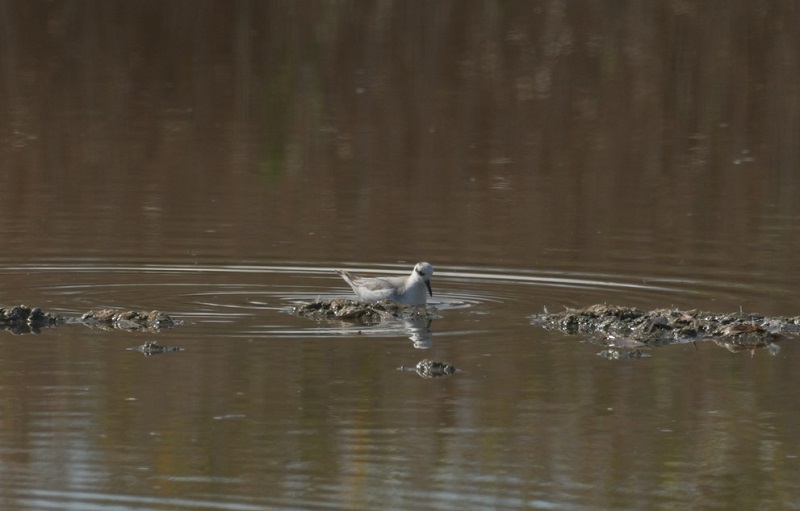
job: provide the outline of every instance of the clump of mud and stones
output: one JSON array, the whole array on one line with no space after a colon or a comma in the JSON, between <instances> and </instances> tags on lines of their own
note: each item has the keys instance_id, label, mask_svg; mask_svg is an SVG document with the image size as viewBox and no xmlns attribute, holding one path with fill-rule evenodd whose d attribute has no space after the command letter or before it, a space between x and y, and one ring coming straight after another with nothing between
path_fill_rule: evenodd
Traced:
<instances>
[{"instance_id":1,"label":"clump of mud and stones","mask_svg":"<svg viewBox=\"0 0 800 511\"><path fill-rule=\"evenodd\" d=\"M316 301L295 307L293 311L296 315L317 320L334 320L371 325L387 321L403 319L426 319L430 313L423 307L409 306L386 300L370 303L349 299L332 299Z\"/></svg>"},{"instance_id":2,"label":"clump of mud and stones","mask_svg":"<svg viewBox=\"0 0 800 511\"><path fill-rule=\"evenodd\" d=\"M167 314L157 310L147 311L102 309L88 311L81 316L80 322L87 326L108 329L137 330L157 331L176 326L177 322Z\"/></svg>"},{"instance_id":3,"label":"clump of mud and stones","mask_svg":"<svg viewBox=\"0 0 800 511\"><path fill-rule=\"evenodd\" d=\"M24 305L17 305L9 308L0 308L0 329L4 329L16 334L39 333L42 328L55 326L63 324L81 324L85 326L110 330L141 331L155 332L176 326L180 323L167 314L156 310L150 311L103 309L90 310L78 317L73 317L45 312L38 307L31 307Z\"/></svg>"},{"instance_id":4,"label":"clump of mud and stones","mask_svg":"<svg viewBox=\"0 0 800 511\"><path fill-rule=\"evenodd\" d=\"M741 312L729 313L717 313L698 310L658 309L647 312L637 308L603 304L597 304L581 309L568 309L555 313L545 312L531 316L531 322L546 329L561 331L570 335L581 334L591 336L591 341L609 348L600 354L609 358L638 358L643 355L642 349L661 345L710 341L733 352L767 348L769 352L775 354L778 350L776 343L800 332L800 316L790 317L770 317L758 314Z\"/></svg>"},{"instance_id":5,"label":"clump of mud and stones","mask_svg":"<svg viewBox=\"0 0 800 511\"><path fill-rule=\"evenodd\" d=\"M158 310L146 311L107 309L90 310L78 317L73 317L45 312L37 307L29 307L25 305L17 305L9 308L0 308L0 330L5 330L18 335L40 333L42 328L51 327L64 324L79 324L92 328L97 328L105 330L119 330L129 332L156 332L179 325L181 322ZM151 355L169 352L183 351L183 348L161 345L154 341L147 341L143 345L128 349L141 352L146 355Z\"/></svg>"},{"instance_id":6,"label":"clump of mud and stones","mask_svg":"<svg viewBox=\"0 0 800 511\"><path fill-rule=\"evenodd\" d=\"M43 312L40 308L36 307L32 308L24 305L19 305L8 308L0 308L0 329L5 329L17 334L30 333L38 332L41 328L55 325L63 321L63 318Z\"/></svg>"}]
</instances>

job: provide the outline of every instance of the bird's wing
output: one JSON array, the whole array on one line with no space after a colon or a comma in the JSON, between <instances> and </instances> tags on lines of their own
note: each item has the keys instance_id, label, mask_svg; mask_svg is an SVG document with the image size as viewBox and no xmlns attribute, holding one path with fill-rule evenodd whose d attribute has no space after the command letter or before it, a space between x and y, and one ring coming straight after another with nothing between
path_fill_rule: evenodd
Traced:
<instances>
[{"instance_id":1,"label":"bird's wing","mask_svg":"<svg viewBox=\"0 0 800 511\"><path fill-rule=\"evenodd\" d=\"M405 281L405 277L378 277L374 278L354 277L352 280L354 285L372 292L385 291L392 293L398 291L402 291L402 288Z\"/></svg>"}]
</instances>

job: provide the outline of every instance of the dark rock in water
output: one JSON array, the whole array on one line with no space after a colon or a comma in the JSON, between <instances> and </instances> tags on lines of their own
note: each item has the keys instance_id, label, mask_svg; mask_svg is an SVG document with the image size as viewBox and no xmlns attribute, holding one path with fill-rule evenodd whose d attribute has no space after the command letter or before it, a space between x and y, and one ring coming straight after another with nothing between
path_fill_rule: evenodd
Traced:
<instances>
[{"instance_id":1,"label":"dark rock in water","mask_svg":"<svg viewBox=\"0 0 800 511\"><path fill-rule=\"evenodd\" d=\"M785 339L787 334L800 334L800 317L767 317L757 314L739 313L714 313L697 310L659 309L647 312L636 308L602 304L598 304L581 309L568 309L562 312L537 314L531 317L531 322L546 329L557 330L570 334L588 334L599 337L591 340L609 348L603 356L611 352L611 358L631 358L626 356L620 357L620 348L626 353L635 354L642 347L652 347L660 345L701 341L711 341L732 351L750 350L766 346L772 354L777 352L776 342ZM620 345L621 341L641 344Z\"/></svg>"},{"instance_id":2,"label":"dark rock in water","mask_svg":"<svg viewBox=\"0 0 800 511\"><path fill-rule=\"evenodd\" d=\"M90 310L81 316L80 322L88 326L108 329L137 330L142 330L155 331L175 326L178 323L168 315L157 310L151 311L119 310L107 309L100 309L96 310Z\"/></svg>"},{"instance_id":3,"label":"dark rock in water","mask_svg":"<svg viewBox=\"0 0 800 511\"><path fill-rule=\"evenodd\" d=\"M142 353L147 356L169 352L175 352L184 351L184 349L179 347L167 346L161 345L154 341L147 341L142 346L138 346L129 348L127 349L133 351L138 351Z\"/></svg>"},{"instance_id":4,"label":"dark rock in water","mask_svg":"<svg viewBox=\"0 0 800 511\"><path fill-rule=\"evenodd\" d=\"M63 318L43 312L40 308L36 307L32 308L25 305L19 305L9 308L0 308L0 328L6 329L16 334L33 333L38 333L40 328L55 325L63 321Z\"/></svg>"},{"instance_id":5,"label":"dark rock in water","mask_svg":"<svg viewBox=\"0 0 800 511\"><path fill-rule=\"evenodd\" d=\"M445 376L449 376L455 373L457 369L452 365L447 363L425 359L412 366L413 367L402 366L398 369L402 371L415 371L420 376L425 379L436 378Z\"/></svg>"},{"instance_id":6,"label":"dark rock in water","mask_svg":"<svg viewBox=\"0 0 800 511\"><path fill-rule=\"evenodd\" d=\"M650 355L644 352L640 349L631 350L610 348L601 351L597 355L610 360L629 359L649 358Z\"/></svg>"},{"instance_id":7,"label":"dark rock in water","mask_svg":"<svg viewBox=\"0 0 800 511\"><path fill-rule=\"evenodd\" d=\"M293 311L296 315L319 320L336 320L366 324L376 324L385 320L398 319L417 319L427 317L427 311L423 308L400 304L390 301L382 301L371 303L348 299L331 299L318 301L295 307Z\"/></svg>"}]
</instances>

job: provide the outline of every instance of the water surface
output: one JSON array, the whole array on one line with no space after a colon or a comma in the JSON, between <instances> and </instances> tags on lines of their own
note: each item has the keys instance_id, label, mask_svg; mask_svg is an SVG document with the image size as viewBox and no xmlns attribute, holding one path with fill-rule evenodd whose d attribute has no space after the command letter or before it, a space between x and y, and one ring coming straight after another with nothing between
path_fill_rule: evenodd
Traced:
<instances>
[{"instance_id":1,"label":"water surface","mask_svg":"<svg viewBox=\"0 0 800 511\"><path fill-rule=\"evenodd\" d=\"M9 511L52 509L577 509L798 508L798 349L790 338L773 357L765 350L733 354L708 342L660 347L639 360L608 360L586 339L532 326L531 314L599 303L783 315L800 315L800 233L798 55L797 10L790 1L695 6L672 2L437 2L433 3L113 2L4 2L0 9L0 307L23 303L73 318L92 308L159 309L183 321L180 327L157 333L109 331L68 324L23 336L0 330L0 504ZM430 324L387 323L371 326L313 321L290 313L296 304L350 293L332 269L404 275L421 259L435 265ZM460 370L449 378L425 379L399 368L427 358L451 363ZM152 340L186 350L149 357L127 349Z\"/></svg>"}]
</instances>

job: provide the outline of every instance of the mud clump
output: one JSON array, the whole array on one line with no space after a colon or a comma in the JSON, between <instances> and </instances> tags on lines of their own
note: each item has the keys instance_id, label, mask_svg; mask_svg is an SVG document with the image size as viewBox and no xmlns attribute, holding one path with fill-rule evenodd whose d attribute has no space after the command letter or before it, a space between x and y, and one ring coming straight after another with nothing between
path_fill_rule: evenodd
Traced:
<instances>
[{"instance_id":1,"label":"mud clump","mask_svg":"<svg viewBox=\"0 0 800 511\"><path fill-rule=\"evenodd\" d=\"M784 338L781 334L770 332L759 326L751 324L736 324L727 326L724 330L724 335L712 339L717 345L725 348L734 353L742 351L753 350L759 348L766 348L770 353L775 354L779 351L776 343Z\"/></svg>"},{"instance_id":2,"label":"mud clump","mask_svg":"<svg viewBox=\"0 0 800 511\"><path fill-rule=\"evenodd\" d=\"M63 318L43 312L40 308L36 307L31 308L25 305L18 305L8 308L0 308L0 328L8 330L15 334L38 333L41 328L55 325L63 321Z\"/></svg>"},{"instance_id":3,"label":"mud clump","mask_svg":"<svg viewBox=\"0 0 800 511\"><path fill-rule=\"evenodd\" d=\"M167 314L156 310L150 311L120 310L106 309L89 310L81 316L80 322L87 326L108 329L118 329L131 331L136 330L156 331L174 326L178 323Z\"/></svg>"},{"instance_id":4,"label":"mud clump","mask_svg":"<svg viewBox=\"0 0 800 511\"><path fill-rule=\"evenodd\" d=\"M734 352L767 347L773 355L779 349L775 343L786 338L787 334L797 335L800 331L800 317L768 317L758 314L740 312L736 313L716 313L697 310L658 309L647 312L636 308L613 305L599 304L580 309L569 309L556 313L545 312L531 316L531 322L546 329L561 331L568 334L584 334L600 337L591 340L613 350L614 358L621 358L620 354L634 353L644 347L648 348L661 345L702 341L711 341Z\"/></svg>"},{"instance_id":5,"label":"mud clump","mask_svg":"<svg viewBox=\"0 0 800 511\"><path fill-rule=\"evenodd\" d=\"M317 320L337 320L368 325L380 323L387 320L404 319L417 319L424 318L428 315L424 308L399 304L395 302L385 300L374 303L370 303L349 299L334 299L317 301L307 304L298 306L293 309L294 314L299 316Z\"/></svg>"},{"instance_id":6,"label":"mud clump","mask_svg":"<svg viewBox=\"0 0 800 511\"><path fill-rule=\"evenodd\" d=\"M147 331L155 332L176 326L181 323L165 313L156 310L152 311L119 310L107 309L90 310L77 318L47 313L36 307L29 307L25 305L18 305L8 308L0 308L0 329L5 329L17 334L40 333L41 328L54 326L62 324L81 324L85 326L110 330Z\"/></svg>"}]
</instances>

